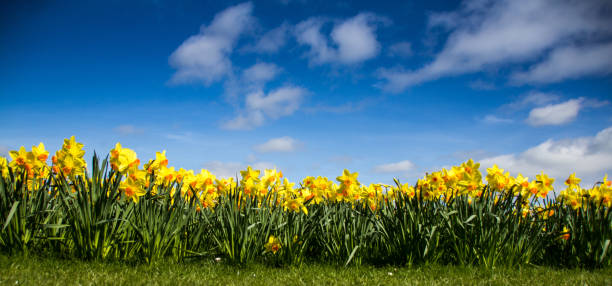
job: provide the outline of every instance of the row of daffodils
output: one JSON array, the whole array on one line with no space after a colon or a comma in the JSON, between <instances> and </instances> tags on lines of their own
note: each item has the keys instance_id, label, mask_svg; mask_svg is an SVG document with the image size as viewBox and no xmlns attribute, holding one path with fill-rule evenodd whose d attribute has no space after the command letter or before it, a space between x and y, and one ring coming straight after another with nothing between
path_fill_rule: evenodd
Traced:
<instances>
[{"instance_id":1,"label":"row of daffodils","mask_svg":"<svg viewBox=\"0 0 612 286\"><path fill-rule=\"evenodd\" d=\"M297 184L288 180L276 169L260 171L247 167L238 178L221 178L204 169L198 171L170 167L165 151L156 153L155 158L142 163L134 151L117 143L102 165L94 158L93 166L88 166L82 144L72 136L52 157L42 142L29 151L24 147L9 153L10 159L0 157L3 228L0 243L4 251L25 251L32 248L53 249L91 258L96 256L135 259L141 253L147 262L170 255L180 260L185 258L187 252L203 256L212 252L238 263L256 260L275 263L300 263L304 261L322 259L344 263L410 263L429 262L467 264L501 264L546 263L600 267L610 265L610 246L612 218L608 210L612 205L612 182L605 177L590 189L581 188L579 179L573 173L565 182L566 188L555 197L553 190L554 179L541 172L531 179L521 174L514 177L496 165L487 169L483 179L479 163L470 160L458 166L427 174L415 184L360 184L357 174L345 170L335 181L324 177L307 177ZM110 235L107 245L83 245L76 236L83 235L83 219L93 220L92 231ZM168 237L149 238L143 233L160 231L154 227L167 227L172 219L185 235L187 227L198 239L169 231ZM496 245L498 254L511 257L501 258L492 253L481 253L486 246ZM98 226L110 223L123 226L112 233ZM102 219L106 211L129 223ZM154 224L171 212L184 214L182 220L170 215L158 226ZM476 232L484 230L500 236L494 241ZM97 202L106 198L114 208L101 209ZM99 197L80 194L102 190ZM458 245L473 253L472 257L462 252ZM152 251L147 244L164 246ZM142 219L143 213L159 217ZM388 232L404 236L400 241ZM261 218L262 209L271 215ZM525 244L513 250L517 241ZM432 249L438 249L439 256L432 254ZM240 214L242 218L233 218L231 214ZM461 232L464 242L458 239Z\"/></svg>"}]
</instances>

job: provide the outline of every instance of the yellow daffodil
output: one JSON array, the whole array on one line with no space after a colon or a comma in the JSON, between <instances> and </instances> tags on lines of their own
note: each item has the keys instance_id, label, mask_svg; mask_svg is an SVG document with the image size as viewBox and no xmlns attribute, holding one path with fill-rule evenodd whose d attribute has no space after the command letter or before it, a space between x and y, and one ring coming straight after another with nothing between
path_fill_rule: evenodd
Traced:
<instances>
[{"instance_id":1,"label":"yellow daffodil","mask_svg":"<svg viewBox=\"0 0 612 286\"><path fill-rule=\"evenodd\" d=\"M132 178L128 177L127 179L121 182L120 186L120 190L124 193L126 197L132 199L136 204L139 200L139 196L140 197L147 193L146 192L138 181L132 179Z\"/></svg>"},{"instance_id":2,"label":"yellow daffodil","mask_svg":"<svg viewBox=\"0 0 612 286\"><path fill-rule=\"evenodd\" d=\"M240 172L242 177L242 181L245 181L252 180L255 182L259 182L259 178L260 172L259 170L254 170L249 166L248 165L247 170L241 171Z\"/></svg>"},{"instance_id":3,"label":"yellow daffodil","mask_svg":"<svg viewBox=\"0 0 612 286\"><path fill-rule=\"evenodd\" d=\"M140 161L137 157L136 153L132 150L127 148L123 148L120 143L116 143L115 148L111 150L110 155L110 161L112 169L121 173L125 173L132 169L137 169L140 163Z\"/></svg>"},{"instance_id":4,"label":"yellow daffodil","mask_svg":"<svg viewBox=\"0 0 612 286\"><path fill-rule=\"evenodd\" d=\"M265 244L265 248L267 252L271 252L274 254L276 254L281 248L281 244L280 239L271 235L268 240L268 243Z\"/></svg>"},{"instance_id":5,"label":"yellow daffodil","mask_svg":"<svg viewBox=\"0 0 612 286\"><path fill-rule=\"evenodd\" d=\"M579 187L579 182L580 184L581 179L576 177L575 174L576 173L572 173L564 183L569 187L571 188L575 188Z\"/></svg>"}]
</instances>

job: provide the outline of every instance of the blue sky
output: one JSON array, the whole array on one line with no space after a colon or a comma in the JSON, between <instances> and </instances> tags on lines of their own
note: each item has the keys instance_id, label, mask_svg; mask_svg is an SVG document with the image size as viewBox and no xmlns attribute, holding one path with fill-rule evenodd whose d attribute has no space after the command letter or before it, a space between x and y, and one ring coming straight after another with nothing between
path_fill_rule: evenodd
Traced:
<instances>
[{"instance_id":1,"label":"blue sky","mask_svg":"<svg viewBox=\"0 0 612 286\"><path fill-rule=\"evenodd\" d=\"M362 183L391 182L394 177L411 183L428 171L458 164L470 158L481 161L484 170L495 162L515 175L519 172L531 177L543 170L561 181L574 171L589 184L612 170L612 5L607 1L425 1L345 1L259 1L65 1L50 3L27 1L4 3L0 13L0 63L0 154L43 141L52 152L61 146L62 139L74 135L85 144L88 154L108 152L116 142L135 150L143 161L153 157L156 151L166 150L171 166L198 170L204 167L221 176L231 176L248 164L261 168L278 167L293 181L309 175L336 177L345 168L359 172Z\"/></svg>"}]
</instances>

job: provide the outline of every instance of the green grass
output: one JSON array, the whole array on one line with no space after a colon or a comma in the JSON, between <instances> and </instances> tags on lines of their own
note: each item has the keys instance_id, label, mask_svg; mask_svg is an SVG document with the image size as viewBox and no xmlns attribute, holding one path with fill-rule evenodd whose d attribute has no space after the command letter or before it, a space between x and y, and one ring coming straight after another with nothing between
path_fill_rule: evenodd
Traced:
<instances>
[{"instance_id":1,"label":"green grass","mask_svg":"<svg viewBox=\"0 0 612 286\"><path fill-rule=\"evenodd\" d=\"M612 285L612 268L593 270L571 269L556 269L548 267L497 268L491 269L472 267L429 265L414 268L389 266L385 267L362 266L356 267L343 267L319 264L307 264L299 268L295 267L276 268L259 264L252 264L245 267L238 267L210 260L189 261L184 263L166 262L157 262L150 266L144 263L132 264L121 262L100 262L53 258L37 256L12 256L0 255L0 285L191 285L313 285L437 285Z\"/></svg>"}]
</instances>

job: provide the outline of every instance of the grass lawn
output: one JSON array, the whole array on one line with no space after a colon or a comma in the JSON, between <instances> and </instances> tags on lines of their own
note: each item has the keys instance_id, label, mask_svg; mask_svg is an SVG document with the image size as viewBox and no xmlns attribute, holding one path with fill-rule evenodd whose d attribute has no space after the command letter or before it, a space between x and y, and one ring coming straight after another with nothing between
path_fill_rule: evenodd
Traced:
<instances>
[{"instance_id":1,"label":"grass lawn","mask_svg":"<svg viewBox=\"0 0 612 286\"><path fill-rule=\"evenodd\" d=\"M0 284L5 285L103 285L107 284L126 285L190 285L195 284L242 285L384 285L416 284L421 285L469 285L473 284L494 285L612 285L612 269L589 270L571 269L554 269L546 267L524 267L520 269L485 269L473 267L441 266L423 266L414 268L389 266L383 267L364 266L347 268L327 265L306 265L300 268L292 267L278 268L262 265L254 265L246 267L237 267L211 261L193 261L180 264L174 263L160 263L150 266L142 264L134 265L118 262L89 262L32 256L27 258L22 256L10 257L0 254Z\"/></svg>"}]
</instances>

